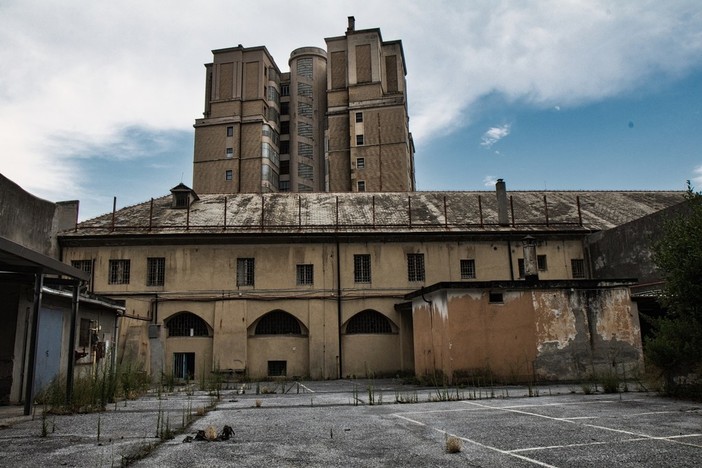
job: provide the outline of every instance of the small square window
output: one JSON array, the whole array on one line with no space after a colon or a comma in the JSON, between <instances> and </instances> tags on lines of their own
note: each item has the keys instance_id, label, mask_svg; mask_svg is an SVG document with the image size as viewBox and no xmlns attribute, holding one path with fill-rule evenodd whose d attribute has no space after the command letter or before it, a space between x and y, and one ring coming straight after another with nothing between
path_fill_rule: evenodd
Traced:
<instances>
[{"instance_id":1,"label":"small square window","mask_svg":"<svg viewBox=\"0 0 702 468\"><path fill-rule=\"evenodd\" d=\"M362 123L363 121L363 113L361 112L356 112L355 115L355 121L358 123Z\"/></svg>"},{"instance_id":2,"label":"small square window","mask_svg":"<svg viewBox=\"0 0 702 468\"><path fill-rule=\"evenodd\" d=\"M356 162L358 163L356 164L358 169L362 169L365 168L365 158L357 158Z\"/></svg>"},{"instance_id":3,"label":"small square window","mask_svg":"<svg viewBox=\"0 0 702 468\"><path fill-rule=\"evenodd\" d=\"M415 253L411 254L407 254L408 276L408 280L414 282L421 281L425 281L425 276L424 255L420 253Z\"/></svg>"},{"instance_id":4,"label":"small square window","mask_svg":"<svg viewBox=\"0 0 702 468\"><path fill-rule=\"evenodd\" d=\"M229 181L233 180L233 171L231 170L226 170L225 173L225 180Z\"/></svg>"},{"instance_id":5,"label":"small square window","mask_svg":"<svg viewBox=\"0 0 702 468\"><path fill-rule=\"evenodd\" d=\"M575 279L582 279L586 278L585 265L583 259L571 259L571 263L572 277Z\"/></svg>"},{"instance_id":6,"label":"small square window","mask_svg":"<svg viewBox=\"0 0 702 468\"><path fill-rule=\"evenodd\" d=\"M371 270L370 255L366 254L362 254L358 255L354 255L354 283L371 283Z\"/></svg>"},{"instance_id":7,"label":"small square window","mask_svg":"<svg viewBox=\"0 0 702 468\"><path fill-rule=\"evenodd\" d=\"M237 258L237 286L254 286L254 280L255 258Z\"/></svg>"},{"instance_id":8,"label":"small square window","mask_svg":"<svg viewBox=\"0 0 702 468\"><path fill-rule=\"evenodd\" d=\"M358 181L357 184L357 188L358 192L365 192L366 188L365 183L365 181Z\"/></svg>"},{"instance_id":9,"label":"small square window","mask_svg":"<svg viewBox=\"0 0 702 468\"><path fill-rule=\"evenodd\" d=\"M233 135L233 126L229 126L227 127L226 128L226 133L227 137L232 137Z\"/></svg>"},{"instance_id":10,"label":"small square window","mask_svg":"<svg viewBox=\"0 0 702 468\"><path fill-rule=\"evenodd\" d=\"M312 285L314 281L313 268L313 264L301 264L296 266L297 272L297 285Z\"/></svg>"},{"instance_id":11,"label":"small square window","mask_svg":"<svg viewBox=\"0 0 702 468\"><path fill-rule=\"evenodd\" d=\"M130 260L126 259L120 259L116 260L109 260L109 269L108 284L129 284L130 280Z\"/></svg>"},{"instance_id":12,"label":"small square window","mask_svg":"<svg viewBox=\"0 0 702 468\"><path fill-rule=\"evenodd\" d=\"M503 293L501 292L490 292L489 295L489 302L492 303L502 303L504 302Z\"/></svg>"},{"instance_id":13,"label":"small square window","mask_svg":"<svg viewBox=\"0 0 702 468\"><path fill-rule=\"evenodd\" d=\"M232 158L233 156L233 148L226 148L226 157L228 158Z\"/></svg>"},{"instance_id":14,"label":"small square window","mask_svg":"<svg viewBox=\"0 0 702 468\"><path fill-rule=\"evenodd\" d=\"M151 257L147 259L147 286L163 286L165 277L165 257Z\"/></svg>"},{"instance_id":15,"label":"small square window","mask_svg":"<svg viewBox=\"0 0 702 468\"><path fill-rule=\"evenodd\" d=\"M360 134L362 135L356 135L356 144L357 146L361 146L364 145L364 135Z\"/></svg>"},{"instance_id":16,"label":"small square window","mask_svg":"<svg viewBox=\"0 0 702 468\"><path fill-rule=\"evenodd\" d=\"M287 361L268 361L268 377L283 377L287 375Z\"/></svg>"},{"instance_id":17,"label":"small square window","mask_svg":"<svg viewBox=\"0 0 702 468\"><path fill-rule=\"evenodd\" d=\"M460 269L461 279L476 279L475 263L475 259L460 259Z\"/></svg>"}]
</instances>

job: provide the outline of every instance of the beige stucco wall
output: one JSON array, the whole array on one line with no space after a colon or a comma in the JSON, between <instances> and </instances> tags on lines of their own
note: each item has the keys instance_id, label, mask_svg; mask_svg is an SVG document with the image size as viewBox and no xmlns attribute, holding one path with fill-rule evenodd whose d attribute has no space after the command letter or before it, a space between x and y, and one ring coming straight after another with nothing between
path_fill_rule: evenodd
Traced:
<instances>
[{"instance_id":1,"label":"beige stucco wall","mask_svg":"<svg viewBox=\"0 0 702 468\"><path fill-rule=\"evenodd\" d=\"M406 300L403 296L424 286L444 281L461 281L460 259L476 259L476 281L510 280L509 251L511 247L514 272L516 278L519 248L504 241L406 241L408 242L353 241L339 243L339 263L341 283L341 302L337 282L337 246L333 243L216 244L130 245L95 247L65 247L64 260L95 259L94 292L125 301L126 315L143 319L122 318L120 349L142 359L150 371L158 373L172 365L172 352L197 352L196 360L206 367L237 371L245 370L250 375L265 376L268 360L281 360L280 356L289 356L288 370L296 375L323 379L349 375L364 375L367 368L377 374L413 370L417 361L423 371L429 367L427 356L416 351L428 349L426 331L432 329L421 314L403 316L395 307ZM499 311L469 295L450 298L454 307L467 311L460 319L449 317L451 333L434 336L434 340L444 340L461 353L473 356L470 366L484 366L489 355L489 365L507 373L523 373L536 354L522 330L536 319L523 298L514 297L514 306L502 306ZM148 338L149 319L160 325L170 317L185 310L202 318L212 330L212 337L206 340L171 339L163 328L158 338ZM264 315L276 309L294 315L304 330L302 338L252 337L252 327ZM393 335L342 336L339 350L339 324L345 325L352 316L367 309L382 313L393 325ZM536 253L548 255L548 275L568 278L569 256L583 258L582 245L578 239L550 241L539 246ZM130 259L130 283L125 285L108 285L109 259ZM146 286L147 257L165 257L165 286ZM236 286L237 258L255 258L255 285ZM425 261L425 281L409 281L407 274L407 253L423 253ZM355 254L369 254L371 259L371 283L354 283L354 258ZM300 286L296 284L297 264L313 264L315 284ZM487 336L471 328L476 321L486 323L498 317L506 319ZM441 348L441 366L458 369ZM517 357L504 350L515 346L521 350ZM516 339L505 334L515 328Z\"/></svg>"},{"instance_id":2,"label":"beige stucco wall","mask_svg":"<svg viewBox=\"0 0 702 468\"><path fill-rule=\"evenodd\" d=\"M413 300L415 367L417 375L433 375L437 372L451 378L457 373L484 375L490 373L502 381L557 380L576 380L590 375L611 372L626 373L643 363L638 314L626 287L592 289L554 288L503 290L503 303L489 303L489 291L464 289L452 290L440 290Z\"/></svg>"}]
</instances>

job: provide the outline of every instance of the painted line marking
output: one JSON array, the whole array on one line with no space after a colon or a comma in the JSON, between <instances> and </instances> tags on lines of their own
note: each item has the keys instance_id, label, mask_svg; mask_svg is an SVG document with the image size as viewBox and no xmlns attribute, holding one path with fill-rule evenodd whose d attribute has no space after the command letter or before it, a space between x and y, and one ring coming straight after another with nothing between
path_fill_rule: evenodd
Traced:
<instances>
[{"instance_id":1,"label":"painted line marking","mask_svg":"<svg viewBox=\"0 0 702 468\"><path fill-rule=\"evenodd\" d=\"M391 415L396 417L421 426L427 427L439 433L454 437L471 444L512 457L516 458L541 466L549 468L559 468L555 466L547 464L531 458L521 455L500 449L496 447L490 446L468 438L449 433L444 430L435 427L429 426L425 423L408 418L407 417L396 413Z\"/></svg>"}]
</instances>

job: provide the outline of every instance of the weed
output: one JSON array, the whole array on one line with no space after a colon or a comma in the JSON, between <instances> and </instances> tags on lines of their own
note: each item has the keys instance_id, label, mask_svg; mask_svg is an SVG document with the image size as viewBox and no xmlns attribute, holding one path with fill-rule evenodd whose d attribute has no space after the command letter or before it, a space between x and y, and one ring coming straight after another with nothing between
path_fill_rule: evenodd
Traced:
<instances>
[{"instance_id":1,"label":"weed","mask_svg":"<svg viewBox=\"0 0 702 468\"><path fill-rule=\"evenodd\" d=\"M445 449L447 453L459 453L462 449L462 444L461 439L454 436L450 436L446 435L445 444Z\"/></svg>"}]
</instances>

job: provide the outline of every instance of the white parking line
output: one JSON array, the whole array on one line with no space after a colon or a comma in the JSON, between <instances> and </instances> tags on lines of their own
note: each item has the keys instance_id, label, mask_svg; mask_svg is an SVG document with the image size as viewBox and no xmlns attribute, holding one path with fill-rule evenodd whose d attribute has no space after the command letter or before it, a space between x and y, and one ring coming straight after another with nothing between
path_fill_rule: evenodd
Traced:
<instances>
[{"instance_id":1,"label":"white parking line","mask_svg":"<svg viewBox=\"0 0 702 468\"><path fill-rule=\"evenodd\" d=\"M454 437L471 444L506 455L512 457L516 458L541 466L551 468L557 468L556 466L547 464L531 458L515 453L484 444L474 440L454 434L448 433L441 429L435 427L429 426L425 423L409 418L400 414L395 413L393 416L421 426L429 427L431 429L442 434Z\"/></svg>"}]
</instances>

